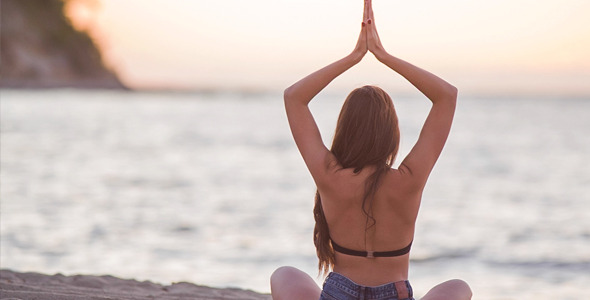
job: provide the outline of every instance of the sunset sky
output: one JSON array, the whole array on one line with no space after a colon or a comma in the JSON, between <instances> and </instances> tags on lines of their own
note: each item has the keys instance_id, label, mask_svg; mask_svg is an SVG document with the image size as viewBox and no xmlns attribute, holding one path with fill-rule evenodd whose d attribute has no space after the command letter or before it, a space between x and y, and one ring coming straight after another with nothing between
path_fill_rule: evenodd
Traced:
<instances>
[{"instance_id":1,"label":"sunset sky","mask_svg":"<svg viewBox=\"0 0 590 300\"><path fill-rule=\"evenodd\" d=\"M77 28L90 31L103 51L108 64L115 69L129 86L138 88L227 89L280 90L301 77L349 53L355 45L362 18L363 0L223 0L211 1L189 0L77 0L67 9ZM590 0L503 0L488 1L456 0L445 1L435 0L413 1L374 0L375 17L383 44L390 53L432 71L468 92L499 94L514 93L590 95ZM405 90L407 85L369 55L364 61L334 83L335 88L351 89L357 85L368 83Z\"/></svg>"}]
</instances>

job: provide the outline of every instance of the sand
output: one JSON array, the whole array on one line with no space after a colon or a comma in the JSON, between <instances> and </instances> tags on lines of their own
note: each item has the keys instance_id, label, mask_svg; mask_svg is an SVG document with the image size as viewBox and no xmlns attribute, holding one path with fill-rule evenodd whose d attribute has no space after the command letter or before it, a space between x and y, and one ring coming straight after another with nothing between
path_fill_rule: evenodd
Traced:
<instances>
[{"instance_id":1,"label":"sand","mask_svg":"<svg viewBox=\"0 0 590 300\"><path fill-rule=\"evenodd\" d=\"M50 275L35 273L21 273L8 270L0 270L0 300L7 300L85 300L120 299L124 300L155 299L169 300L176 299L184 300L193 299L241 299L248 300L271 299L270 295L265 295L250 291L230 288L220 289L201 286L185 282L174 283L166 286L147 281L140 282L135 280L122 279L111 276L97 276L85 275L65 276L60 274Z\"/></svg>"}]
</instances>

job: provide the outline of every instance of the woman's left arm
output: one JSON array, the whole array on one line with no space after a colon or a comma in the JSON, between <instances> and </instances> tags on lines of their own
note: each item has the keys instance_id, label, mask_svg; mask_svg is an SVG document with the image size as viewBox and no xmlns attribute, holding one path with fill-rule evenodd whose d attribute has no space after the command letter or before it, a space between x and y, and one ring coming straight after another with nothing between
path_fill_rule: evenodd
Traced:
<instances>
[{"instance_id":1,"label":"woman's left arm","mask_svg":"<svg viewBox=\"0 0 590 300\"><path fill-rule=\"evenodd\" d=\"M347 70L362 60L367 51L366 30L363 21L363 26L356 46L352 53L341 59L311 74L300 80L285 90L284 95L285 106L288 120L294 139L301 154L305 162L317 185L320 185L325 177L328 165L332 160L332 155L324 144L321 138L320 132L308 106L311 100L334 79Z\"/></svg>"},{"instance_id":2,"label":"woman's left arm","mask_svg":"<svg viewBox=\"0 0 590 300\"><path fill-rule=\"evenodd\" d=\"M321 136L319 129L308 106L309 102L328 84L339 75L357 63L358 60L350 55L325 67L313 73L302 79L285 90L284 95L284 99L286 112L292 134L298 148L305 162L317 185L319 185L325 177L328 166L332 160L331 154L323 142Z\"/></svg>"}]
</instances>

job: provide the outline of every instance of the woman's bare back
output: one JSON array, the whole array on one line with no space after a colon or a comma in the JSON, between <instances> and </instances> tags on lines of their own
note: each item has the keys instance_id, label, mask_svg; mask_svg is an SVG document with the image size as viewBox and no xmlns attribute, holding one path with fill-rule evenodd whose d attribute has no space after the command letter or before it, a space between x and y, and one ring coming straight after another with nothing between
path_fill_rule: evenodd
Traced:
<instances>
[{"instance_id":1,"label":"woman's bare back","mask_svg":"<svg viewBox=\"0 0 590 300\"><path fill-rule=\"evenodd\" d=\"M383 178L372 202L372 213L375 223L365 215L362 209L364 185L368 176L373 172L374 168L366 168L357 174L353 173L351 169L335 170L335 176L339 177L337 187L320 190L323 206L332 239L338 244L347 248L362 251L390 251L403 248L412 242L416 217L420 199L420 193L409 193L404 185L404 178L397 169L390 169ZM409 255L389 257L368 258L348 255L336 252L335 259L334 271L343 275L360 284L371 286L380 285L391 281L408 280ZM370 229L364 231L368 224Z\"/></svg>"}]
</instances>

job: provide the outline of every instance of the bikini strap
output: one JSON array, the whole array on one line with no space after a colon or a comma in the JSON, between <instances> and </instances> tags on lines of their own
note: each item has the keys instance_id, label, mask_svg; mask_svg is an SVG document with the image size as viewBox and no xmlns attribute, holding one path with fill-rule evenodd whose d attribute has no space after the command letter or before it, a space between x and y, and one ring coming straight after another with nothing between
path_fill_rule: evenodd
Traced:
<instances>
[{"instance_id":1,"label":"bikini strap","mask_svg":"<svg viewBox=\"0 0 590 300\"><path fill-rule=\"evenodd\" d=\"M401 249L390 251L361 251L349 249L339 245L331 239L332 246L335 251L341 253L348 255L355 256L370 258L381 257L390 257L401 256L409 253L412 245L413 241L405 247Z\"/></svg>"}]
</instances>

